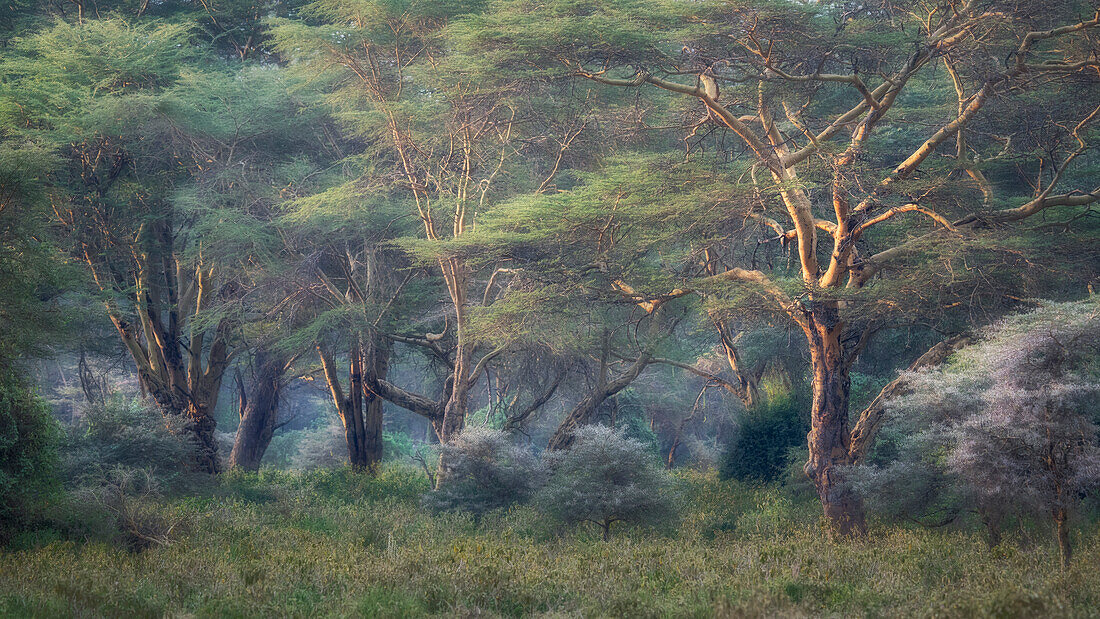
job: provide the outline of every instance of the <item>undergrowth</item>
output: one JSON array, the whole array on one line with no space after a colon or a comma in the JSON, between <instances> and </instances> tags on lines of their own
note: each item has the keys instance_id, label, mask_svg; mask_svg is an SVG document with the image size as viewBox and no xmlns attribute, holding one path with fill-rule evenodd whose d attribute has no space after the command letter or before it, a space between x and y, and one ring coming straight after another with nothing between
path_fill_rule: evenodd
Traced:
<instances>
[{"instance_id":1,"label":"undergrowth","mask_svg":"<svg viewBox=\"0 0 1100 619\"><path fill-rule=\"evenodd\" d=\"M683 472L682 516L674 529L625 529L605 543L594 529L558 529L530 507L514 507L477 518L460 513L434 513L419 506L428 483L419 471L391 464L375 479L343 469L293 473L266 470L256 474L228 474L187 497L161 497L143 507L185 524L169 541L138 549L65 525L65 509L56 509L55 521L23 536L0 555L0 616L77 616L163 617L371 616L402 617L433 615L713 616L836 615L891 616L1090 616L1100 607L1100 551L1095 523L1076 529L1077 560L1069 572L1059 572L1054 552L1042 536L1010 535L998 548L987 548L978 532L962 528L946 531L876 524L867 540L850 542L830 540L812 498L775 487L754 487L700 473Z\"/></svg>"}]
</instances>

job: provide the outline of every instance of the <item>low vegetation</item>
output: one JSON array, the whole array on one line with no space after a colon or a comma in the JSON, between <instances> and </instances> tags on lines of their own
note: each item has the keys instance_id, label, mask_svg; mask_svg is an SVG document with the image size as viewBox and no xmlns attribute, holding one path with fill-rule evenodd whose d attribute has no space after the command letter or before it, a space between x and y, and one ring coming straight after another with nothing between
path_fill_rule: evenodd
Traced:
<instances>
[{"instance_id":1,"label":"low vegetation","mask_svg":"<svg viewBox=\"0 0 1100 619\"><path fill-rule=\"evenodd\" d=\"M1100 549L1093 524L1074 530L1078 560L1066 573L1055 569L1056 551L1041 530L1027 524L1006 531L1002 545L989 549L978 529L931 530L899 525L872 526L872 535L857 543L830 540L810 492L795 485L764 489L693 472L676 473L682 488L682 517L673 529L622 528L606 543L596 527L559 530L531 507L512 507L479 519L460 512L432 513L419 505L428 480L414 468L390 465L375 479L343 469L296 473L228 474L193 496L148 501L147 507L166 519L180 522L168 541L139 550L96 537L72 539L60 532L61 522L18 539L18 545L0 555L0 614L7 616L324 616L523 615L548 613L589 615L658 616L866 614L872 616L1089 616L1100 602Z\"/></svg>"}]
</instances>

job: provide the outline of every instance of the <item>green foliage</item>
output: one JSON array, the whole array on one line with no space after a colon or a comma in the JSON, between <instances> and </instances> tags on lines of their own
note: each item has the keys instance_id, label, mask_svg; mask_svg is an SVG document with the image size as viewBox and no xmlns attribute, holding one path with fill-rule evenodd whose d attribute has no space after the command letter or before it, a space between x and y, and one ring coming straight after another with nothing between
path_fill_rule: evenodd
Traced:
<instances>
[{"instance_id":1,"label":"green foliage","mask_svg":"<svg viewBox=\"0 0 1100 619\"><path fill-rule=\"evenodd\" d=\"M760 406L743 414L728 446L721 467L721 473L724 478L750 482L770 482L775 480L785 471L791 450L805 446L809 426L808 419L809 403L803 394L805 390L774 393Z\"/></svg>"},{"instance_id":2,"label":"green foliage","mask_svg":"<svg viewBox=\"0 0 1100 619\"><path fill-rule=\"evenodd\" d=\"M50 498L56 486L57 449L60 436L57 422L53 418L44 402L9 368L0 363L0 542L6 542L20 527L25 526L34 513Z\"/></svg>"},{"instance_id":3,"label":"green foliage","mask_svg":"<svg viewBox=\"0 0 1100 619\"><path fill-rule=\"evenodd\" d=\"M136 399L113 397L105 405L88 407L70 428L62 462L62 476L68 488L94 487L114 483L129 472L142 471L151 478L150 485L175 491L185 490L193 480L189 471L189 463L193 462L196 447L183 431L183 421L165 417L156 409Z\"/></svg>"},{"instance_id":4,"label":"green foliage","mask_svg":"<svg viewBox=\"0 0 1100 619\"><path fill-rule=\"evenodd\" d=\"M621 431L624 437L636 441L642 445L645 453L655 457L660 449L660 439L650 423L651 415L646 409L646 395L633 388L627 388L615 396L612 402L605 402L604 407L612 409L614 415L616 428Z\"/></svg>"}]
</instances>

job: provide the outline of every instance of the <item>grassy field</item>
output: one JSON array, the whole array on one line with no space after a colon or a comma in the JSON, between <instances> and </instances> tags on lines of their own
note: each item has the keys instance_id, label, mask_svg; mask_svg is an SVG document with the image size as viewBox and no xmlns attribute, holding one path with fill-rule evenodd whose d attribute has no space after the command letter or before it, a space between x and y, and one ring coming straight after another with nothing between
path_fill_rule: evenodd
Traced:
<instances>
[{"instance_id":1,"label":"grassy field","mask_svg":"<svg viewBox=\"0 0 1100 619\"><path fill-rule=\"evenodd\" d=\"M977 533L932 531L876 524L867 541L832 543L823 531L813 501L787 491L748 488L699 473L681 473L685 489L682 519L664 530L623 530L604 543L596 530L558 530L525 507L475 520L462 514L431 514L418 506L427 482L413 470L393 467L374 480L345 471L230 475L192 496L146 506L177 525L171 543L133 551L117 539L74 541L77 515L59 507L52 516L60 525L25 536L0 556L0 616L234 617L285 616L740 616L1094 616L1100 613L1100 545L1094 524L1076 530L1076 566L1063 574L1045 537L1030 543L1012 537L998 548L988 549Z\"/></svg>"}]
</instances>

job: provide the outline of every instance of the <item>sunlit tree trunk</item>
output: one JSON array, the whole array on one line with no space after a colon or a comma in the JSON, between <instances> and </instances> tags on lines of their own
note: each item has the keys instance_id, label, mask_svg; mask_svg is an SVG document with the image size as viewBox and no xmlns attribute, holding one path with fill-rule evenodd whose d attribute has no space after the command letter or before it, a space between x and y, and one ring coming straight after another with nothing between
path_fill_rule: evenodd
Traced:
<instances>
[{"instance_id":1,"label":"sunlit tree trunk","mask_svg":"<svg viewBox=\"0 0 1100 619\"><path fill-rule=\"evenodd\" d=\"M808 436L809 458L803 469L814 483L825 513L837 533L847 536L864 534L866 528L862 503L859 497L843 484L842 468L849 463L849 445L850 437L848 425L850 384L849 365L840 338L844 330L844 323L839 319L835 302L815 303L810 312L806 334L811 356L812 389L811 430Z\"/></svg>"},{"instance_id":2,"label":"sunlit tree trunk","mask_svg":"<svg viewBox=\"0 0 1100 619\"><path fill-rule=\"evenodd\" d=\"M467 298L468 268L464 261L452 258L440 261L450 298L455 312L456 332L454 364L453 371L448 379L450 383L449 396L444 404L442 419L433 424L441 444L449 442L464 429L467 415L473 355L473 347L469 336L467 312L468 308Z\"/></svg>"}]
</instances>

